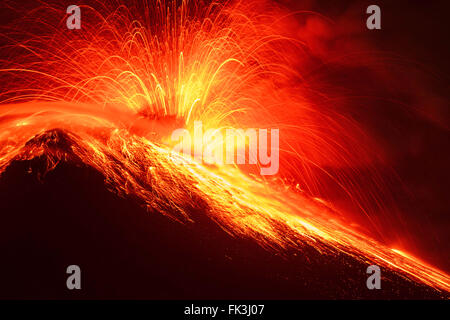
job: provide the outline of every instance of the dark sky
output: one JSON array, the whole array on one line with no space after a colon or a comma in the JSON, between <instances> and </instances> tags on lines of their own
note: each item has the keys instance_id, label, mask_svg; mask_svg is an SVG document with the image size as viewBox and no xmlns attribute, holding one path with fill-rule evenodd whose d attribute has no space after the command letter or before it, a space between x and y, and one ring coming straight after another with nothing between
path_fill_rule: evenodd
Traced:
<instances>
[{"instance_id":1,"label":"dark sky","mask_svg":"<svg viewBox=\"0 0 450 320\"><path fill-rule=\"evenodd\" d=\"M391 245L404 245L408 250L450 271L449 203L448 194L450 177L448 167L450 162L449 147L449 95L450 63L448 57L450 52L448 12L449 6L448 1L333 1L317 0L297 1L282 0L277 1L293 10L311 10L322 14L333 21L333 27L309 36L308 19L303 15L298 15L299 24L306 27L299 32L304 32L306 41L312 45L312 52L324 61L347 54L361 53L350 58L333 62L318 86L327 88L327 93L338 96L344 92L350 96L367 95L377 99L348 99L345 111L359 121L368 132L380 143L385 164L378 169L393 168L400 178L389 186L393 197L392 206L387 205L387 211L400 212L399 222L402 226L396 225L395 220L380 214L378 223L383 224L384 234L376 236ZM376 3L381 9L382 29L370 31L366 27L366 7ZM336 87L345 88L340 91Z\"/></svg>"}]
</instances>

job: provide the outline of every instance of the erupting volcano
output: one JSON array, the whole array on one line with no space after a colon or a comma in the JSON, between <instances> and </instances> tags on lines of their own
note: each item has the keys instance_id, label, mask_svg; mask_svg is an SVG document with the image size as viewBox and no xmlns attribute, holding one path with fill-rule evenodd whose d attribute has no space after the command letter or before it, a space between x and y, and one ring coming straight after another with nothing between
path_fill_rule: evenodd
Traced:
<instances>
[{"instance_id":1,"label":"erupting volcano","mask_svg":"<svg viewBox=\"0 0 450 320\"><path fill-rule=\"evenodd\" d=\"M82 5L82 27L78 30L67 30L65 9L52 1L35 7L3 30L0 67L0 172L2 243L7 261L32 261L18 256L21 251L31 253L42 248L50 266L72 262L70 252L83 261L92 291L86 288L87 297L105 297L210 298L279 298L338 297L449 298L450 276L427 262L388 244L382 236L385 224L397 222L397 210L390 212L385 204L390 201L389 180L395 178L395 171L381 172L379 165L385 162L383 151L376 138L348 110L350 102L332 98L325 85L319 86L311 71L327 67L307 40L315 34L301 35L299 17L308 17L315 21L328 21L317 12L293 12L271 1L107 1ZM260 164L208 164L186 154L175 152L171 134L176 128L193 132L196 120L206 129L262 128L279 130L279 172L273 176L260 176ZM42 290L53 271L49 266L31 290L9 288L1 297L59 297L58 289ZM377 264L382 270L382 293L366 289L366 267ZM225 146L203 138L203 147L224 150ZM115 292L107 283L113 274L122 288ZM5 266L7 275L20 273L21 267ZM333 202L331 194L338 194L348 206ZM64 244L72 249L63 254ZM239 147L248 150L248 141Z\"/></svg>"}]
</instances>

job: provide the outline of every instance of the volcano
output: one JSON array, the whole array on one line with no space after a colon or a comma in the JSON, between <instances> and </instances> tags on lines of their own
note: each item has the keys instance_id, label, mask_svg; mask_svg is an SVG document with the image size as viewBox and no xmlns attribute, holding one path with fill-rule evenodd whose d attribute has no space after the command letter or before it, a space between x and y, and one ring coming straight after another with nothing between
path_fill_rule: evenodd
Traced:
<instances>
[{"instance_id":1,"label":"volcano","mask_svg":"<svg viewBox=\"0 0 450 320\"><path fill-rule=\"evenodd\" d=\"M116 0L96 1L78 7L81 29L67 29L70 11L58 0L9 2L1 6L5 24L0 31L0 244L2 251L0 297L7 299L287 299L449 299L450 286L448 270L447 167L448 117L446 61L439 58L435 73L424 66L442 51L443 42L417 42L417 38L431 39L419 23L413 32L409 21L422 21L402 10L409 5L397 5L406 24L390 42L402 44L406 34L413 34L410 47L433 52L424 60L415 60L416 53L380 43L394 31L393 15L383 13L383 30L368 30L361 16L368 9L361 3L352 4L349 19L336 8L271 1ZM68 267L75 265L81 269L81 291L67 287ZM381 289L368 288L368 266L381 270ZM222 153L230 139L213 139L227 130L246 133ZM268 147L277 169L265 175L262 171L268 163ZM270 131L277 138L262 147L261 140ZM231 162L210 161L213 154L220 154ZM177 133L187 138L175 146ZM196 135L199 123L205 134ZM416 6L422 16L425 5ZM436 34L435 24L427 31Z\"/></svg>"},{"instance_id":2,"label":"volcano","mask_svg":"<svg viewBox=\"0 0 450 320\"><path fill-rule=\"evenodd\" d=\"M29 140L24 147L23 154L40 154L27 159L19 156L8 165L0 179L1 244L2 260L0 272L4 275L0 292L0 298L77 299L114 298L129 299L287 299L336 298L367 299L390 298L398 299L449 298L448 292L426 284L398 269L382 267L382 290L368 290L366 286L366 269L373 257L356 257L348 252L337 251L322 239L322 250L304 241L298 244L300 249L291 247L278 251L262 246L252 238L233 235L208 213L210 200L199 198L190 209L191 221L182 223L169 217L177 216L178 209L167 204L165 208L144 206L131 196L118 195L108 184L105 176L95 168L83 162L72 150L82 148L77 142L74 135L61 130L50 130ZM82 290L68 291L65 285L67 265L78 264L82 271ZM274 221L272 226L287 232L286 227ZM188 181L172 181L182 186ZM334 250L335 254L324 254L328 250ZM230 190L221 190L225 194Z\"/></svg>"}]
</instances>

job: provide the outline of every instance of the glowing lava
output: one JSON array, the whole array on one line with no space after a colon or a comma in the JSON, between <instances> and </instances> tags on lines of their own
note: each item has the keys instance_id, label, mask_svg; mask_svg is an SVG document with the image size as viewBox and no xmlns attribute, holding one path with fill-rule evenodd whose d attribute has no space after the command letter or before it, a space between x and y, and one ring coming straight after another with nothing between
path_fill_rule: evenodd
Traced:
<instances>
[{"instance_id":1,"label":"glowing lava","mask_svg":"<svg viewBox=\"0 0 450 320\"><path fill-rule=\"evenodd\" d=\"M323 201L307 195L320 187L321 183L312 173L311 167L323 168L325 164L370 165L370 145L363 145L362 131L349 118L341 117L330 107L316 108L299 94L306 87L296 69L298 59L305 49L304 45L284 31L284 12L265 3L235 2L208 5L184 1L178 7L175 2L125 5L112 1L100 10L83 6L83 30L75 34L63 29L64 21L58 26L37 29L41 34L19 40L9 49L18 56L2 63L1 77L8 80L3 86L0 114L0 173L14 160L30 159L43 154L50 155L49 170L68 155L65 151L48 150L48 145L26 143L37 136L52 138L52 129L64 130L74 142L71 152L103 174L109 187L122 195L135 197L145 205L183 223L193 222L192 210L200 207L227 232L235 236L252 238L269 250L301 249L306 243L325 255L344 253L364 262L378 265L442 291L450 291L450 276L404 253L384 246L355 230ZM302 190L287 186L278 179L264 181L253 176L245 169L227 166L206 167L192 159L172 152L167 138L172 129L182 126L191 131L195 120L201 120L209 128L275 127L280 129L283 176L295 173ZM352 183L345 177L333 177L353 198ZM35 21L46 24L56 12L50 6L41 8L43 12L53 12Z\"/></svg>"}]
</instances>

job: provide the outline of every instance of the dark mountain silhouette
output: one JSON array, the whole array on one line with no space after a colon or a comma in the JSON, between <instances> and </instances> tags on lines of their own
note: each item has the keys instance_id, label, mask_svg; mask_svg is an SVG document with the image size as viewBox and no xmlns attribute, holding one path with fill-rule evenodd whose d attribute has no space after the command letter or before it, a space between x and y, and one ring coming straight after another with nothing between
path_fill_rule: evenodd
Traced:
<instances>
[{"instance_id":1,"label":"dark mountain silhouette","mask_svg":"<svg viewBox=\"0 0 450 320\"><path fill-rule=\"evenodd\" d=\"M1 283L0 298L77 299L129 298L146 299L244 299L379 298L409 299L414 298L440 298L448 296L424 285L406 279L397 274L382 270L382 290L368 290L366 286L366 265L347 255L325 256L306 244L301 252L288 252L283 255L265 250L252 240L232 237L201 212L195 212L197 222L183 225L155 212L142 208L132 199L124 199L109 191L101 174L80 162L76 156L70 153L70 145L74 143L63 131L55 130L29 141L27 148L45 145L46 154L26 161L13 161L0 177L0 241L2 260L0 264ZM82 290L67 290L66 285L66 267L73 264L81 266ZM48 169L49 158L61 152L67 155L52 170Z\"/></svg>"}]
</instances>

